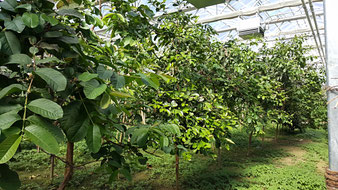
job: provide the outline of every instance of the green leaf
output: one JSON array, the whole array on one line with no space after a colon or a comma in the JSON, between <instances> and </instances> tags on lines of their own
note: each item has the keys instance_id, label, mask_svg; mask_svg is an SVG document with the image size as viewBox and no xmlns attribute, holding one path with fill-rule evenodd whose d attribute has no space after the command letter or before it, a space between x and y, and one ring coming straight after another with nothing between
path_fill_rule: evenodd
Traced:
<instances>
[{"instance_id":1,"label":"green leaf","mask_svg":"<svg viewBox=\"0 0 338 190\"><path fill-rule=\"evenodd\" d=\"M44 117L47 118L55 120L63 117L63 111L61 107L61 106L50 100L42 98L34 100L27 105L27 108L31 111Z\"/></svg>"},{"instance_id":2,"label":"green leaf","mask_svg":"<svg viewBox=\"0 0 338 190\"><path fill-rule=\"evenodd\" d=\"M0 164L6 163L8 161L13 157L16 152L21 141L22 137L21 135L14 135L8 137L3 141L0 144Z\"/></svg>"},{"instance_id":3,"label":"green leaf","mask_svg":"<svg viewBox=\"0 0 338 190\"><path fill-rule=\"evenodd\" d=\"M19 111L23 109L23 107L19 104L0 104L0 114L3 114L11 111L12 112L18 113Z\"/></svg>"},{"instance_id":4,"label":"green leaf","mask_svg":"<svg viewBox=\"0 0 338 190\"><path fill-rule=\"evenodd\" d=\"M6 96L16 92L20 92L25 90L24 86L23 86L20 84L12 84L4 88L0 91L0 99L1 99Z\"/></svg>"},{"instance_id":5,"label":"green leaf","mask_svg":"<svg viewBox=\"0 0 338 190\"><path fill-rule=\"evenodd\" d=\"M76 123L67 130L67 138L72 142L76 142L80 141L85 138L88 132L88 128L90 127L90 121L88 117L86 119L80 118L76 121Z\"/></svg>"},{"instance_id":6,"label":"green leaf","mask_svg":"<svg viewBox=\"0 0 338 190\"><path fill-rule=\"evenodd\" d=\"M50 16L44 15L46 14L41 14L41 18L48 22L49 23L53 26L55 26L60 22L55 18Z\"/></svg>"},{"instance_id":7,"label":"green leaf","mask_svg":"<svg viewBox=\"0 0 338 190\"><path fill-rule=\"evenodd\" d=\"M100 102L100 106L103 110L104 109L108 108L111 103L111 99L109 95L105 93L102 97Z\"/></svg>"},{"instance_id":8,"label":"green leaf","mask_svg":"<svg viewBox=\"0 0 338 190\"><path fill-rule=\"evenodd\" d=\"M25 25L31 28L36 28L39 24L39 18L37 14L25 12L22 16L22 20Z\"/></svg>"},{"instance_id":9,"label":"green leaf","mask_svg":"<svg viewBox=\"0 0 338 190\"><path fill-rule=\"evenodd\" d=\"M0 115L0 129L2 130L6 129L10 127L17 121L21 120L21 117L15 112L17 111L11 111Z\"/></svg>"},{"instance_id":10,"label":"green leaf","mask_svg":"<svg viewBox=\"0 0 338 190\"><path fill-rule=\"evenodd\" d=\"M14 9L25 9L30 12L32 8L32 5L30 4L22 4L18 6Z\"/></svg>"},{"instance_id":11,"label":"green leaf","mask_svg":"<svg viewBox=\"0 0 338 190\"><path fill-rule=\"evenodd\" d=\"M51 133L43 127L36 125L32 125L32 124L26 127L25 128L25 136L34 143L42 148L46 151L52 154L58 154L59 152L59 145L56 139L53 135L52 133Z\"/></svg>"},{"instance_id":12,"label":"green leaf","mask_svg":"<svg viewBox=\"0 0 338 190\"><path fill-rule=\"evenodd\" d=\"M132 132L131 142L134 144L136 144L140 147L145 147L146 145L146 143L148 139L148 133L149 129L144 127L140 128L138 128L133 131Z\"/></svg>"},{"instance_id":13,"label":"green leaf","mask_svg":"<svg viewBox=\"0 0 338 190\"><path fill-rule=\"evenodd\" d=\"M13 54L15 55L11 55L9 58L9 62L8 60L7 64L16 64L25 65L32 64L32 60L28 55L24 54Z\"/></svg>"},{"instance_id":14,"label":"green leaf","mask_svg":"<svg viewBox=\"0 0 338 190\"><path fill-rule=\"evenodd\" d=\"M159 87L158 85L147 76L141 73L139 73L139 77L140 76L142 81L145 85L150 86L157 90Z\"/></svg>"},{"instance_id":15,"label":"green leaf","mask_svg":"<svg viewBox=\"0 0 338 190\"><path fill-rule=\"evenodd\" d=\"M86 72L82 73L81 75L79 75L78 79L81 81L87 82L88 81L97 77L98 77L98 74L88 73L90 72Z\"/></svg>"},{"instance_id":16,"label":"green leaf","mask_svg":"<svg viewBox=\"0 0 338 190\"><path fill-rule=\"evenodd\" d=\"M55 139L56 139L58 143L64 142L64 135L61 129L58 127L47 121L36 115L33 115L27 118L27 120L31 123L29 124L33 124L45 129L46 130L51 134L52 134Z\"/></svg>"},{"instance_id":17,"label":"green leaf","mask_svg":"<svg viewBox=\"0 0 338 190\"><path fill-rule=\"evenodd\" d=\"M44 37L49 38L55 38L63 36L63 34L61 32L57 31L48 31L50 32L46 32L44 35Z\"/></svg>"},{"instance_id":18,"label":"green leaf","mask_svg":"<svg viewBox=\"0 0 338 190\"><path fill-rule=\"evenodd\" d=\"M125 84L125 80L124 76L119 75L116 73L115 72L111 78L112 86L113 84L115 88L118 89L123 88Z\"/></svg>"},{"instance_id":19,"label":"green leaf","mask_svg":"<svg viewBox=\"0 0 338 190\"><path fill-rule=\"evenodd\" d=\"M21 183L18 174L14 171L9 169L9 166L6 164L1 164L0 167L0 188L4 189L5 190L18 190L21 185Z\"/></svg>"},{"instance_id":20,"label":"green leaf","mask_svg":"<svg viewBox=\"0 0 338 190\"><path fill-rule=\"evenodd\" d=\"M64 76L63 74L56 70L49 68L42 68L35 71L35 73L43 79L53 90L57 92L65 90L67 85L67 80Z\"/></svg>"},{"instance_id":21,"label":"green leaf","mask_svg":"<svg viewBox=\"0 0 338 190\"><path fill-rule=\"evenodd\" d=\"M65 43L70 44L77 44L79 43L79 39L75 36L64 36L57 38L57 39Z\"/></svg>"},{"instance_id":22,"label":"green leaf","mask_svg":"<svg viewBox=\"0 0 338 190\"><path fill-rule=\"evenodd\" d=\"M1 8L12 12L16 12L16 11L15 9L17 5L17 1L15 0L5 0L1 2L0 5Z\"/></svg>"},{"instance_id":23,"label":"green leaf","mask_svg":"<svg viewBox=\"0 0 338 190\"><path fill-rule=\"evenodd\" d=\"M86 142L88 147L91 152L96 153L100 150L101 146L101 136L100 129L98 125L94 124L95 125L90 125L88 129L87 137L86 138Z\"/></svg>"},{"instance_id":24,"label":"green leaf","mask_svg":"<svg viewBox=\"0 0 338 190\"><path fill-rule=\"evenodd\" d=\"M83 15L78 11L74 9L62 9L58 11L57 14L65 16L72 16L82 19L83 17Z\"/></svg>"},{"instance_id":25,"label":"green leaf","mask_svg":"<svg viewBox=\"0 0 338 190\"><path fill-rule=\"evenodd\" d=\"M130 173L127 169L123 169L119 170L119 173L123 174L126 178L127 180L132 181L132 177Z\"/></svg>"},{"instance_id":26,"label":"green leaf","mask_svg":"<svg viewBox=\"0 0 338 190\"><path fill-rule=\"evenodd\" d=\"M53 57L49 57L42 59L38 59L36 60L36 64L40 65L38 64L53 63L63 63L63 61L58 59L59 58Z\"/></svg>"},{"instance_id":27,"label":"green leaf","mask_svg":"<svg viewBox=\"0 0 338 190\"><path fill-rule=\"evenodd\" d=\"M22 20L21 16L19 16L15 17L12 21L5 21L4 26L5 24L6 29L14 31L20 33L25 29L25 25L23 21Z\"/></svg>"},{"instance_id":28,"label":"green leaf","mask_svg":"<svg viewBox=\"0 0 338 190\"><path fill-rule=\"evenodd\" d=\"M6 31L4 32L0 32L0 42L1 52L2 52L8 55L17 54L21 52L21 48L20 43L18 39L14 33L10 31Z\"/></svg>"},{"instance_id":29,"label":"green leaf","mask_svg":"<svg viewBox=\"0 0 338 190\"><path fill-rule=\"evenodd\" d=\"M3 12L0 12L0 20L6 21L11 20L11 17L7 14Z\"/></svg>"},{"instance_id":30,"label":"green leaf","mask_svg":"<svg viewBox=\"0 0 338 190\"><path fill-rule=\"evenodd\" d=\"M109 91L109 94L114 97L125 98L132 98L133 96L127 93L125 93L117 91Z\"/></svg>"},{"instance_id":31,"label":"green leaf","mask_svg":"<svg viewBox=\"0 0 338 190\"><path fill-rule=\"evenodd\" d=\"M65 107L64 116L60 121L61 122L61 126L65 132L68 140L71 142L76 142L82 140L87 134L90 123L89 121L90 121L88 117L83 115L82 112L84 108L83 107L81 102L73 102L71 103Z\"/></svg>"},{"instance_id":32,"label":"green leaf","mask_svg":"<svg viewBox=\"0 0 338 190\"><path fill-rule=\"evenodd\" d=\"M97 67L97 73L100 78L106 80L110 78L113 74L114 72L111 70L106 69L104 66L100 65Z\"/></svg>"},{"instance_id":33,"label":"green leaf","mask_svg":"<svg viewBox=\"0 0 338 190\"><path fill-rule=\"evenodd\" d=\"M80 83L83 87L84 85L84 93L88 99L94 99L100 95L106 90L107 86L106 84L100 84L97 80L93 79L91 80L86 82L82 82Z\"/></svg>"}]
</instances>

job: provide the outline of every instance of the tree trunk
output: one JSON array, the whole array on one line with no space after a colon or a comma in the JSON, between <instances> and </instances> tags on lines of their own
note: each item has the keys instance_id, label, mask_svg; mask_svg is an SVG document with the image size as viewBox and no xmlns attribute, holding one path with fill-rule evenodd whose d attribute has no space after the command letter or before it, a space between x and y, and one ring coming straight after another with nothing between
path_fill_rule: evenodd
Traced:
<instances>
[{"instance_id":1,"label":"tree trunk","mask_svg":"<svg viewBox=\"0 0 338 190\"><path fill-rule=\"evenodd\" d=\"M265 138L265 127L264 124L262 129L263 131L262 142L264 142Z\"/></svg>"},{"instance_id":2,"label":"tree trunk","mask_svg":"<svg viewBox=\"0 0 338 190\"><path fill-rule=\"evenodd\" d=\"M218 147L217 150L217 157L218 167L220 168L222 165L221 149L221 147Z\"/></svg>"},{"instance_id":3,"label":"tree trunk","mask_svg":"<svg viewBox=\"0 0 338 190\"><path fill-rule=\"evenodd\" d=\"M54 173L55 161L55 157L56 156L52 155L50 157L51 166L50 173L51 185L53 182Z\"/></svg>"},{"instance_id":4,"label":"tree trunk","mask_svg":"<svg viewBox=\"0 0 338 190\"><path fill-rule=\"evenodd\" d=\"M247 155L251 154L250 153L250 149L252 141L253 131L252 131L249 136L248 150Z\"/></svg>"},{"instance_id":5,"label":"tree trunk","mask_svg":"<svg viewBox=\"0 0 338 190\"><path fill-rule=\"evenodd\" d=\"M277 142L278 132L278 124L276 125L275 138L275 142Z\"/></svg>"},{"instance_id":6,"label":"tree trunk","mask_svg":"<svg viewBox=\"0 0 338 190\"><path fill-rule=\"evenodd\" d=\"M178 150L177 145L175 145L176 147L176 155L175 153L176 161L176 190L179 190L179 154Z\"/></svg>"},{"instance_id":7,"label":"tree trunk","mask_svg":"<svg viewBox=\"0 0 338 190\"><path fill-rule=\"evenodd\" d=\"M68 142L67 145L66 162L66 166L64 175L64 179L60 186L59 186L58 190L64 190L66 186L71 179L74 171L73 157L74 151L74 143L70 142Z\"/></svg>"}]
</instances>

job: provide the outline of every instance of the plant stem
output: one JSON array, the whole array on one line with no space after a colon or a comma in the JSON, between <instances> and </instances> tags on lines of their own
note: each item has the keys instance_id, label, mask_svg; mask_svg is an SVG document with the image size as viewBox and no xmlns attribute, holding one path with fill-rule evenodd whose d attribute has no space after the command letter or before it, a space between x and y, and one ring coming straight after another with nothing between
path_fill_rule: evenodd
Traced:
<instances>
[{"instance_id":1,"label":"plant stem","mask_svg":"<svg viewBox=\"0 0 338 190\"><path fill-rule=\"evenodd\" d=\"M23 119L22 130L21 128L22 134L25 134L22 132L24 132L26 117L27 112L28 96L29 94L32 86L33 78L34 80L33 76L30 77L32 77L28 88L25 95L25 99L24 110L23 117L22 121Z\"/></svg>"},{"instance_id":2,"label":"plant stem","mask_svg":"<svg viewBox=\"0 0 338 190\"><path fill-rule=\"evenodd\" d=\"M64 190L66 186L71 179L73 175L74 169L73 159L74 151L74 143L72 142L67 142L67 146L66 161L66 166L64 175L64 179L60 186L59 186L58 190Z\"/></svg>"},{"instance_id":3,"label":"plant stem","mask_svg":"<svg viewBox=\"0 0 338 190\"><path fill-rule=\"evenodd\" d=\"M176 190L179 190L179 152L177 146L177 144L175 144L176 154L175 152L176 164L175 162L176 168Z\"/></svg>"}]
</instances>

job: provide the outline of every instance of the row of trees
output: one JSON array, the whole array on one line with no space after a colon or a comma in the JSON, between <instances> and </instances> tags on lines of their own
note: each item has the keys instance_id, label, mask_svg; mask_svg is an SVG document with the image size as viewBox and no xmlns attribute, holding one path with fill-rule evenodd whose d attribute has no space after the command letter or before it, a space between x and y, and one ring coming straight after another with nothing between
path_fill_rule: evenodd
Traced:
<instances>
[{"instance_id":1,"label":"row of trees","mask_svg":"<svg viewBox=\"0 0 338 190\"><path fill-rule=\"evenodd\" d=\"M112 8L108 14L102 15L101 4L93 1L61 1L56 4L46 0L20 1L6 0L0 3L0 25L2 29L0 33L0 162L0 187L7 189L17 189L20 185L17 174L9 168L7 164L16 152L22 140L28 140L40 147L47 153L62 160L65 164L64 182L58 187L63 190L73 175L74 169L73 154L76 142L84 140L94 159L101 160L102 164L111 175L110 180L114 180L120 173L131 180L131 159L145 165L148 159L143 155L149 148L176 155L176 175L178 188L179 170L179 157L189 159L193 153L214 155L211 147L215 146L220 151L222 147L229 149L229 145L234 143L231 139L231 129L240 126L246 129L250 136L250 142L253 135L264 134L264 127L273 123L277 131L279 126L287 126L291 129L309 127L321 127L325 121L325 101L320 90L324 80L321 70L308 64L313 58L305 55L307 50L302 44L302 38L278 42L270 49L262 42L258 43L242 44L235 42L221 43L214 38L215 34L211 27L196 24L196 17L179 13L164 15L155 19L152 9L164 10L165 5L157 1L150 1L151 8L145 5L135 6L133 0L113 0L106 2ZM111 40L105 40L98 37L92 29L105 27L109 32ZM59 146L67 143L67 155L60 155Z\"/></svg>"}]
</instances>

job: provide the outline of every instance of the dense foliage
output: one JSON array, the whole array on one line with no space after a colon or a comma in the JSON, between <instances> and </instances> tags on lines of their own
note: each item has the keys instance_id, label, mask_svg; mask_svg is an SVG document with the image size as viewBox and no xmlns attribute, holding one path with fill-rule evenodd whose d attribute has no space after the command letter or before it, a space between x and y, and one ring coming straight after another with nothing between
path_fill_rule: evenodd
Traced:
<instances>
[{"instance_id":1,"label":"dense foliage","mask_svg":"<svg viewBox=\"0 0 338 190\"><path fill-rule=\"evenodd\" d=\"M176 155L176 174L178 183L179 159L181 155L190 160L192 153L202 153L206 155L215 155L212 147L217 147L219 156L222 148L229 149L229 144L233 144L231 137L231 129L242 126L249 133L250 141L254 134L264 134L264 128L274 126L278 131L278 127L287 126L291 129L308 127L319 128L325 124L325 103L321 90L324 80L322 71L309 64L313 58L305 55L307 50L302 43L302 38L278 42L272 48L261 42L252 42L248 44L233 42L222 43L217 41L212 27L195 24L196 17L180 13L168 14L155 18L152 10L147 5L133 6L133 0L112 0L108 2L111 9L106 15L102 15L101 7L97 8L95 2L88 1L60 2L55 4L46 0L23 1L7 0L0 3L0 25L2 29L0 33L0 81L0 162L1 172L9 173L14 185L10 184L14 190L20 186L16 173L10 169L6 163L14 156L21 142L28 140L38 146L53 158L62 160L66 167L64 180L58 189L64 189L73 174L74 166L74 144L84 140L93 158L101 161L101 168L110 174L110 181L114 180L121 174L131 181L131 169L136 163L147 164L147 158L142 154L150 150L159 150ZM99 38L92 29L105 27L110 35L110 40ZM164 4L156 1L151 1L152 6L159 10L164 9ZM60 144L67 143L66 155L60 155L59 150ZM0 187L7 188L9 184L2 178Z\"/></svg>"}]
</instances>

